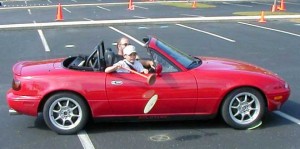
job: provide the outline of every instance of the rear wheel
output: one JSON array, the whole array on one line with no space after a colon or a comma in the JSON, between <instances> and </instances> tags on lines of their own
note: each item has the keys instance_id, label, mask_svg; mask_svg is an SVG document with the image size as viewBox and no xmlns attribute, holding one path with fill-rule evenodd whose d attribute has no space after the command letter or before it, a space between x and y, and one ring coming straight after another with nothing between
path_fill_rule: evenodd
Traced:
<instances>
[{"instance_id":1,"label":"rear wheel","mask_svg":"<svg viewBox=\"0 0 300 149\"><path fill-rule=\"evenodd\" d=\"M265 104L264 99L260 92L252 88L240 88L233 91L228 95L223 103L221 111L222 116L225 122L232 127L236 129L246 129L254 126L260 123L261 119L263 116L265 112Z\"/></svg>"},{"instance_id":2,"label":"rear wheel","mask_svg":"<svg viewBox=\"0 0 300 149\"><path fill-rule=\"evenodd\" d=\"M51 128L51 129L59 134L73 134L81 130L86 124L88 120L88 110L87 106L81 97L78 96L74 94L65 92L61 92L63 93L58 93L51 96L46 102L43 109L43 113L44 119L49 128Z\"/></svg>"}]
</instances>

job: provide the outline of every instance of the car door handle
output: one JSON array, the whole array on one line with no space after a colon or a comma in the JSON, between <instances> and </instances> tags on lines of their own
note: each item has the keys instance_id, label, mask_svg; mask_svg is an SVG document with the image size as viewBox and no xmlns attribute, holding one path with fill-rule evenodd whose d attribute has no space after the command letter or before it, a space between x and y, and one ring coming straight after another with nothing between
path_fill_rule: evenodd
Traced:
<instances>
[{"instance_id":1,"label":"car door handle","mask_svg":"<svg viewBox=\"0 0 300 149\"><path fill-rule=\"evenodd\" d=\"M122 81L118 81L117 79L117 81L115 80L110 82L112 83L110 84L115 85L122 85L124 83Z\"/></svg>"}]
</instances>

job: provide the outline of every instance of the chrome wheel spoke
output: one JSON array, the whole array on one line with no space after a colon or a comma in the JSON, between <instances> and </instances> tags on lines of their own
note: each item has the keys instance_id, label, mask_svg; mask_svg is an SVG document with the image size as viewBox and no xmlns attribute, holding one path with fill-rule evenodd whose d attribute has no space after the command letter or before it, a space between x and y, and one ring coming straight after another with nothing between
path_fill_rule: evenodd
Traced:
<instances>
[{"instance_id":1,"label":"chrome wheel spoke","mask_svg":"<svg viewBox=\"0 0 300 149\"><path fill-rule=\"evenodd\" d=\"M247 93L244 98L243 102L246 102L248 98Z\"/></svg>"},{"instance_id":2,"label":"chrome wheel spoke","mask_svg":"<svg viewBox=\"0 0 300 149\"><path fill-rule=\"evenodd\" d=\"M55 113L59 113L61 111L59 110L51 110Z\"/></svg>"},{"instance_id":3,"label":"chrome wheel spoke","mask_svg":"<svg viewBox=\"0 0 300 149\"><path fill-rule=\"evenodd\" d=\"M245 115L243 112L241 115L241 117L240 121L244 121Z\"/></svg>"},{"instance_id":4,"label":"chrome wheel spoke","mask_svg":"<svg viewBox=\"0 0 300 149\"><path fill-rule=\"evenodd\" d=\"M236 117L242 113L238 112L240 111L237 112L232 116Z\"/></svg>"},{"instance_id":5,"label":"chrome wheel spoke","mask_svg":"<svg viewBox=\"0 0 300 149\"><path fill-rule=\"evenodd\" d=\"M61 109L62 106L60 102L57 103L60 109Z\"/></svg>"},{"instance_id":6,"label":"chrome wheel spoke","mask_svg":"<svg viewBox=\"0 0 300 149\"><path fill-rule=\"evenodd\" d=\"M57 117L53 120L57 121L62 118L59 116Z\"/></svg>"},{"instance_id":7,"label":"chrome wheel spoke","mask_svg":"<svg viewBox=\"0 0 300 149\"><path fill-rule=\"evenodd\" d=\"M77 105L71 108L70 109L72 112L77 108L79 107Z\"/></svg>"},{"instance_id":8,"label":"chrome wheel spoke","mask_svg":"<svg viewBox=\"0 0 300 149\"><path fill-rule=\"evenodd\" d=\"M234 98L240 103L241 103L240 99L238 97Z\"/></svg>"},{"instance_id":9,"label":"chrome wheel spoke","mask_svg":"<svg viewBox=\"0 0 300 149\"><path fill-rule=\"evenodd\" d=\"M67 100L66 105L64 106L68 107L69 105L69 101L71 100Z\"/></svg>"}]
</instances>

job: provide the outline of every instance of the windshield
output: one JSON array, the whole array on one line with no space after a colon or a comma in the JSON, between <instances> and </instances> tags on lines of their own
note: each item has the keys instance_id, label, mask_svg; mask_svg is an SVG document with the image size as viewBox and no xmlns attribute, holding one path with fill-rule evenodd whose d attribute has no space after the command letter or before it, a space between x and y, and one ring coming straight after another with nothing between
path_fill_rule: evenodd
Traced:
<instances>
[{"instance_id":1,"label":"windshield","mask_svg":"<svg viewBox=\"0 0 300 149\"><path fill-rule=\"evenodd\" d=\"M190 69L197 67L201 62L201 60L197 58L191 56L166 44L162 42L157 40L156 45L161 49L164 51L173 58L185 67L185 68Z\"/></svg>"}]
</instances>

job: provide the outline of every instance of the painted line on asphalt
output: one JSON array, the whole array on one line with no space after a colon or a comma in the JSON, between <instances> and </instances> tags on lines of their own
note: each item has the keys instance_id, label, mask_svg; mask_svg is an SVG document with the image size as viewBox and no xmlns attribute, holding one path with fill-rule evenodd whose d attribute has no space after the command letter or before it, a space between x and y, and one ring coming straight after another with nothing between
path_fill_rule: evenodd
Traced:
<instances>
[{"instance_id":1,"label":"painted line on asphalt","mask_svg":"<svg viewBox=\"0 0 300 149\"><path fill-rule=\"evenodd\" d=\"M111 11L111 10L100 6L96 6L99 8L107 11Z\"/></svg>"},{"instance_id":2,"label":"painted line on asphalt","mask_svg":"<svg viewBox=\"0 0 300 149\"><path fill-rule=\"evenodd\" d=\"M85 20L90 21L94 21L94 20L86 18L82 18Z\"/></svg>"},{"instance_id":3,"label":"painted line on asphalt","mask_svg":"<svg viewBox=\"0 0 300 149\"><path fill-rule=\"evenodd\" d=\"M111 26L109 26L109 28L125 36L134 41L142 46L146 45L135 38L131 36L130 35L123 32Z\"/></svg>"},{"instance_id":4,"label":"painted line on asphalt","mask_svg":"<svg viewBox=\"0 0 300 149\"><path fill-rule=\"evenodd\" d=\"M273 4L262 3L258 2L250 2L256 4L265 5L272 6Z\"/></svg>"},{"instance_id":5,"label":"painted line on asphalt","mask_svg":"<svg viewBox=\"0 0 300 149\"><path fill-rule=\"evenodd\" d=\"M145 19L148 17L137 16L133 16L134 18Z\"/></svg>"},{"instance_id":6,"label":"painted line on asphalt","mask_svg":"<svg viewBox=\"0 0 300 149\"><path fill-rule=\"evenodd\" d=\"M111 20L106 20L84 21L80 21L58 22L51 22L39 23L31 24L33 23L17 24L12 24L0 25L0 30L3 29L16 29L20 28L22 29L26 28L28 29L39 28L60 27L66 27L70 26L74 27L79 26L101 26L99 25L105 26L118 25L139 24L151 24L149 23L156 24L174 23L191 22L207 22L212 21L216 22L227 21L236 21L249 20L253 20L257 21L261 17L259 16L220 16L218 17L194 17L172 18L165 18L137 19L133 19ZM282 19L299 19L300 15L273 15L271 16L265 16L265 18L270 20L275 19L275 20Z\"/></svg>"},{"instance_id":7,"label":"painted line on asphalt","mask_svg":"<svg viewBox=\"0 0 300 149\"><path fill-rule=\"evenodd\" d=\"M94 144L93 146L92 142L89 137L85 130L81 130L77 135L84 149L95 149Z\"/></svg>"},{"instance_id":8,"label":"painted line on asphalt","mask_svg":"<svg viewBox=\"0 0 300 149\"><path fill-rule=\"evenodd\" d=\"M111 5L128 5L128 2L115 2L111 3L100 3L84 4L65 4L60 6L65 7L72 7L89 6L95 6L100 5L104 6ZM19 5L16 5L16 7L13 5L4 5L4 7L1 7L0 10L3 9L18 9L35 8L44 8L53 7L57 7L57 5L52 5L42 6L38 5L40 6L35 6L35 3L34 6L25 6L19 7ZM134 2L134 4L143 4L160 3L171 3L175 2L182 3L186 3L186 1L158 1L152 2L148 1L150 2Z\"/></svg>"},{"instance_id":9,"label":"painted line on asphalt","mask_svg":"<svg viewBox=\"0 0 300 149\"><path fill-rule=\"evenodd\" d=\"M32 14L30 9L28 9L29 16L30 15Z\"/></svg>"},{"instance_id":10,"label":"painted line on asphalt","mask_svg":"<svg viewBox=\"0 0 300 149\"><path fill-rule=\"evenodd\" d=\"M222 2L223 4L236 6L245 7L254 7L250 5L245 5L232 3L226 2Z\"/></svg>"},{"instance_id":11,"label":"painted line on asphalt","mask_svg":"<svg viewBox=\"0 0 300 149\"><path fill-rule=\"evenodd\" d=\"M194 17L202 17L204 16L190 14L179 14L183 16Z\"/></svg>"},{"instance_id":12,"label":"painted line on asphalt","mask_svg":"<svg viewBox=\"0 0 300 149\"><path fill-rule=\"evenodd\" d=\"M254 27L259 28L266 29L264 30L269 30L282 33L294 36L300 37L300 35L298 34L293 33L281 30L270 28L256 25L248 23L240 22L237 23L241 24Z\"/></svg>"},{"instance_id":13,"label":"painted line on asphalt","mask_svg":"<svg viewBox=\"0 0 300 149\"><path fill-rule=\"evenodd\" d=\"M148 8L135 5L133 6L139 8L147 10L150 8Z\"/></svg>"},{"instance_id":14,"label":"painted line on asphalt","mask_svg":"<svg viewBox=\"0 0 300 149\"><path fill-rule=\"evenodd\" d=\"M295 123L299 125L300 125L300 120L289 115L280 111L274 111L274 113L282 117Z\"/></svg>"},{"instance_id":15,"label":"painted line on asphalt","mask_svg":"<svg viewBox=\"0 0 300 149\"><path fill-rule=\"evenodd\" d=\"M180 24L175 24L178 26L179 26L190 29L195 31L204 33L215 37L223 39L230 42L235 42L237 41L221 36L216 34L201 30L194 28L184 25Z\"/></svg>"},{"instance_id":16,"label":"painted line on asphalt","mask_svg":"<svg viewBox=\"0 0 300 149\"><path fill-rule=\"evenodd\" d=\"M73 13L71 11L66 8L63 8L64 10L70 13Z\"/></svg>"},{"instance_id":17,"label":"painted line on asphalt","mask_svg":"<svg viewBox=\"0 0 300 149\"><path fill-rule=\"evenodd\" d=\"M50 52L50 49L47 42L42 30L40 29L37 30L41 39L41 40L46 52Z\"/></svg>"}]
</instances>

